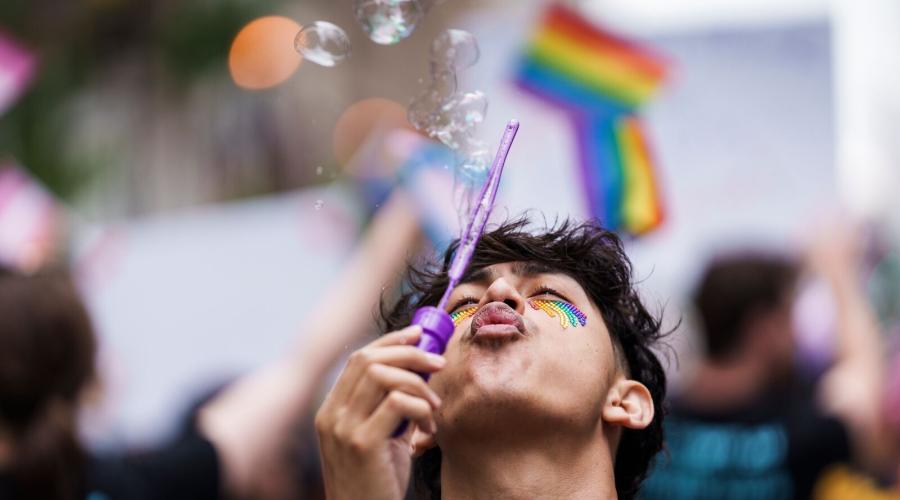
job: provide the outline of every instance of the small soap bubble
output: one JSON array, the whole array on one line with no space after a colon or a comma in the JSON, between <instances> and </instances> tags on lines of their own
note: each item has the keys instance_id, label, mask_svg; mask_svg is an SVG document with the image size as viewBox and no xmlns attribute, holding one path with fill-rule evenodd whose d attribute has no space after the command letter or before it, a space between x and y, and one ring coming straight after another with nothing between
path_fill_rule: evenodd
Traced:
<instances>
[{"instance_id":1,"label":"small soap bubble","mask_svg":"<svg viewBox=\"0 0 900 500\"><path fill-rule=\"evenodd\" d=\"M460 160L459 167L460 171L465 174L470 178L475 179L480 179L486 174L489 169L492 158L490 154L487 150L479 151L465 154Z\"/></svg>"},{"instance_id":2,"label":"small soap bubble","mask_svg":"<svg viewBox=\"0 0 900 500\"><path fill-rule=\"evenodd\" d=\"M418 0L356 0L355 7L356 18L371 40L382 45L392 45L408 37L414 30L424 15L424 9Z\"/></svg>"},{"instance_id":3,"label":"small soap bubble","mask_svg":"<svg viewBox=\"0 0 900 500\"><path fill-rule=\"evenodd\" d=\"M317 211L321 210L324 206L324 201L320 199L319 199L315 201L314 206L315 210Z\"/></svg>"},{"instance_id":4,"label":"small soap bubble","mask_svg":"<svg viewBox=\"0 0 900 500\"><path fill-rule=\"evenodd\" d=\"M453 96L457 91L458 85L458 81L456 73L450 69L433 67L431 71L431 83L429 87L429 91L442 98L448 98Z\"/></svg>"},{"instance_id":5,"label":"small soap bubble","mask_svg":"<svg viewBox=\"0 0 900 500\"><path fill-rule=\"evenodd\" d=\"M436 107L431 99L430 93L425 93L412 101L409 106L407 112L407 119L415 128L426 133L432 121L432 117L440 103Z\"/></svg>"},{"instance_id":6,"label":"small soap bubble","mask_svg":"<svg viewBox=\"0 0 900 500\"><path fill-rule=\"evenodd\" d=\"M344 30L335 24L323 21L316 21L311 24L302 28L297 34L294 41L294 48L307 60L322 66L333 67L348 57L351 50L349 38Z\"/></svg>"},{"instance_id":7,"label":"small soap bubble","mask_svg":"<svg viewBox=\"0 0 900 500\"><path fill-rule=\"evenodd\" d=\"M490 149L486 142L472 135L468 135L461 145L460 150L463 154L471 156L480 155L490 155Z\"/></svg>"},{"instance_id":8,"label":"small soap bubble","mask_svg":"<svg viewBox=\"0 0 900 500\"><path fill-rule=\"evenodd\" d=\"M452 120L456 122L461 126L467 128L473 127L483 122L487 109L488 104L487 99L484 93L480 91L467 92L454 97L451 101L444 105L444 111L453 114Z\"/></svg>"},{"instance_id":9,"label":"small soap bubble","mask_svg":"<svg viewBox=\"0 0 900 500\"><path fill-rule=\"evenodd\" d=\"M479 60L480 52L476 37L467 31L456 29L448 29L435 38L431 47L431 59L433 67L440 67L461 70L472 66Z\"/></svg>"}]
</instances>

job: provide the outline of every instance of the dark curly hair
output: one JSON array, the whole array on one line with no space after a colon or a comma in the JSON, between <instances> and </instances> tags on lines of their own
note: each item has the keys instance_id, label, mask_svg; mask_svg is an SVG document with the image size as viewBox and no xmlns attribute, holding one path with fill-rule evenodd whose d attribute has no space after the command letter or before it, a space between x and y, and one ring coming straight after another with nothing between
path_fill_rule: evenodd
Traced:
<instances>
[{"instance_id":1,"label":"dark curly hair","mask_svg":"<svg viewBox=\"0 0 900 500\"><path fill-rule=\"evenodd\" d=\"M518 261L539 263L553 270L570 276L577 281L600 311L629 377L644 384L650 391L656 411L650 426L642 430L624 429L615 457L615 483L619 498L633 498L646 474L650 463L663 444L663 404L666 388L666 378L661 363L651 348L663 337L660 318L649 313L639 297L632 278L632 267L619 238L592 221L577 224L567 220L536 233L527 230L531 223L526 216L503 224L482 236L467 271L467 275L497 263ZM418 307L437 304L448 283L447 271L460 241L455 241L446 251L441 263L410 265L407 278L408 288L392 306L383 300L381 306L382 328L386 333L409 325L413 313ZM440 499L440 448L434 447L414 462L413 485L417 498Z\"/></svg>"}]
</instances>

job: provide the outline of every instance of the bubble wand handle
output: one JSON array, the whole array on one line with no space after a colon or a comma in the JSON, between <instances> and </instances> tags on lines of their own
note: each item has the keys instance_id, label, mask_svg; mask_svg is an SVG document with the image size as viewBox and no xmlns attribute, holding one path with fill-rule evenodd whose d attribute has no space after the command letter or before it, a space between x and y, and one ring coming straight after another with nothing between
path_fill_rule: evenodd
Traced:
<instances>
[{"instance_id":1,"label":"bubble wand handle","mask_svg":"<svg viewBox=\"0 0 900 500\"><path fill-rule=\"evenodd\" d=\"M422 334L417 345L418 349L436 354L443 354L454 330L454 325L450 316L445 310L450 295L462 277L474 253L475 248L484 230L494 205L503 169L510 149L519 127L518 120L510 120L505 129L499 147L479 196L478 203L472 210L466 229L461 237L459 246L448 271L449 283L437 307L433 306L426 306L416 309L411 324L422 326ZM407 430L408 422L403 420L391 436L398 437ZM427 381L429 374L419 374Z\"/></svg>"}]
</instances>

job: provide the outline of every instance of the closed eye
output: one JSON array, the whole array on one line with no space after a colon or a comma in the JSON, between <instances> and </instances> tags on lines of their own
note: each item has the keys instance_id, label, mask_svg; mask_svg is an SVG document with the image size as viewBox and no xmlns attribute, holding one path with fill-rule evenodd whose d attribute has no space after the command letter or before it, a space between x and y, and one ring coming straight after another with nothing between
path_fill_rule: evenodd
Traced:
<instances>
[{"instance_id":1,"label":"closed eye","mask_svg":"<svg viewBox=\"0 0 900 500\"><path fill-rule=\"evenodd\" d=\"M450 310L451 314L452 313L457 311L465 306L473 305L477 305L479 301L475 297L467 296L462 298L454 304L454 306Z\"/></svg>"},{"instance_id":2,"label":"closed eye","mask_svg":"<svg viewBox=\"0 0 900 500\"><path fill-rule=\"evenodd\" d=\"M545 285L541 285L532 293L531 297L550 296L555 297L564 301L571 303L571 301L566 296L554 289L550 287Z\"/></svg>"}]
</instances>

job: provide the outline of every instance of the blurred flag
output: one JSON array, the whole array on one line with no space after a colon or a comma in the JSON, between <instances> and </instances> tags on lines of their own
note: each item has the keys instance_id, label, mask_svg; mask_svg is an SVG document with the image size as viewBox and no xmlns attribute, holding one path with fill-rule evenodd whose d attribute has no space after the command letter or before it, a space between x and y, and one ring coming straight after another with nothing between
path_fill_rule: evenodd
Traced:
<instances>
[{"instance_id":1,"label":"blurred flag","mask_svg":"<svg viewBox=\"0 0 900 500\"><path fill-rule=\"evenodd\" d=\"M0 265L10 266L24 271L33 271L48 260L55 251L62 212L60 206L50 194L32 178L19 168L10 164L4 165L0 164Z\"/></svg>"},{"instance_id":2,"label":"blurred flag","mask_svg":"<svg viewBox=\"0 0 900 500\"><path fill-rule=\"evenodd\" d=\"M24 91L32 80L36 64L34 56L22 47L11 38L0 32L0 116L6 111Z\"/></svg>"},{"instance_id":3,"label":"blurred flag","mask_svg":"<svg viewBox=\"0 0 900 500\"><path fill-rule=\"evenodd\" d=\"M527 47L516 77L517 85L534 96L563 109L572 119L579 149L580 171L586 196L593 215L608 228L634 235L646 233L661 224L663 211L653 157L636 109L660 89L666 74L666 66L661 58L645 49L603 30L587 21L572 9L558 3L552 3L545 13Z\"/></svg>"}]
</instances>

